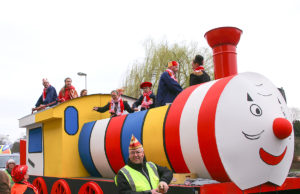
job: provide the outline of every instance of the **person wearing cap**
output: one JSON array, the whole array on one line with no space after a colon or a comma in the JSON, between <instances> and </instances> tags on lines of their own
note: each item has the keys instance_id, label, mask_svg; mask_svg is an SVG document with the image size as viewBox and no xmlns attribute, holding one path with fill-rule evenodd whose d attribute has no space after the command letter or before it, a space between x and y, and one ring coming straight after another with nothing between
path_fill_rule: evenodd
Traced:
<instances>
[{"instance_id":1,"label":"person wearing cap","mask_svg":"<svg viewBox=\"0 0 300 194\"><path fill-rule=\"evenodd\" d=\"M179 84L176 77L176 73L178 70L178 66L179 64L175 61L172 61L168 62L168 67L165 72L161 75L159 82L156 99L156 107L165 105L169 103L172 103L177 96L182 90L182 88Z\"/></svg>"},{"instance_id":2,"label":"person wearing cap","mask_svg":"<svg viewBox=\"0 0 300 194\"><path fill-rule=\"evenodd\" d=\"M10 180L10 184L11 186L15 183L14 182L12 179L11 174L12 170L15 166L16 164L14 160L13 159L9 159L6 163L6 169L3 171L6 173Z\"/></svg>"},{"instance_id":3,"label":"person wearing cap","mask_svg":"<svg viewBox=\"0 0 300 194\"><path fill-rule=\"evenodd\" d=\"M56 102L57 98L57 94L56 89L52 86L50 84L47 78L43 78L42 81L42 83L44 87L43 91L36 104L35 105L36 108L42 106L44 106L53 102ZM53 106L57 103L54 103L49 106Z\"/></svg>"},{"instance_id":4,"label":"person wearing cap","mask_svg":"<svg viewBox=\"0 0 300 194\"><path fill-rule=\"evenodd\" d=\"M93 107L93 110L97 111L101 113L103 113L107 111L111 114L111 118L112 117L123 115L125 110L130 113L134 112L130 107L130 106L127 101L123 101L120 94L117 90L113 90L111 93L111 101L106 104L105 106L101 107Z\"/></svg>"},{"instance_id":5,"label":"person wearing cap","mask_svg":"<svg viewBox=\"0 0 300 194\"><path fill-rule=\"evenodd\" d=\"M195 58L192 63L192 67L193 71L190 75L190 86L207 82L211 80L209 75L205 72L203 64L203 57L200 55L196 55Z\"/></svg>"},{"instance_id":6,"label":"person wearing cap","mask_svg":"<svg viewBox=\"0 0 300 194\"><path fill-rule=\"evenodd\" d=\"M160 166L152 162L146 162L144 155L143 145L132 135L129 147L129 159L127 164L122 168L119 171L115 177L115 183L117 187L119 194L151 194L166 193L169 188L168 184L170 183L173 177L173 174L168 168Z\"/></svg>"},{"instance_id":7,"label":"person wearing cap","mask_svg":"<svg viewBox=\"0 0 300 194\"><path fill-rule=\"evenodd\" d=\"M11 190L11 194L19 194L28 193L37 194L38 192L37 188L27 181L29 179L28 170L28 166L26 165L16 165L13 169L11 175L12 173L12 178L15 183L12 187Z\"/></svg>"},{"instance_id":8,"label":"person wearing cap","mask_svg":"<svg viewBox=\"0 0 300 194\"><path fill-rule=\"evenodd\" d=\"M151 82L144 82L140 84L140 87L143 91L143 93L137 101L133 104L132 108L136 111L138 110L137 106L141 105L141 110L147 110L147 109L155 107L155 96L151 90L152 84Z\"/></svg>"},{"instance_id":9,"label":"person wearing cap","mask_svg":"<svg viewBox=\"0 0 300 194\"><path fill-rule=\"evenodd\" d=\"M65 81L65 86L62 88L61 89L59 93L59 97L58 97L61 102L67 101L78 97L78 96L77 92L75 88L72 84L72 79L68 77L66 79L65 77L64 83Z\"/></svg>"}]
</instances>

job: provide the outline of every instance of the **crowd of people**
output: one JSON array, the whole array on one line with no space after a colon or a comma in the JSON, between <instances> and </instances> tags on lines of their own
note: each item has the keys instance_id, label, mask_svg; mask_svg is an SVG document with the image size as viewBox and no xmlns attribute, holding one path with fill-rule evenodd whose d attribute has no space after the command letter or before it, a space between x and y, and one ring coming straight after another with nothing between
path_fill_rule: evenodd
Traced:
<instances>
[{"instance_id":1,"label":"crowd of people","mask_svg":"<svg viewBox=\"0 0 300 194\"><path fill-rule=\"evenodd\" d=\"M119 92L114 89L111 93L112 100L105 105L106 106L100 107L95 107L92 109L101 113L108 111L110 112L112 117L122 115L125 110L130 113L138 110L139 105L141 110L146 110L152 108L166 105L172 103L177 96L183 89L178 82L176 74L178 70L179 65L177 61L171 61L167 63L167 68L160 77L158 88L156 97L151 89L153 84L150 82L144 82L140 84L140 88L143 92L139 99L133 103L132 107L130 107L127 101L123 101ZM210 81L210 76L205 72L203 64L203 57L200 55L196 55L196 56L192 63L193 72L190 75L190 86Z\"/></svg>"},{"instance_id":2,"label":"crowd of people","mask_svg":"<svg viewBox=\"0 0 300 194\"><path fill-rule=\"evenodd\" d=\"M29 177L28 170L28 166L26 165L16 165L15 161L13 159L9 159L6 163L6 168L4 171L0 171L0 193L3 194L37 194L38 192L37 188L30 183L28 181Z\"/></svg>"},{"instance_id":3,"label":"crowd of people","mask_svg":"<svg viewBox=\"0 0 300 194\"><path fill-rule=\"evenodd\" d=\"M52 86L50 84L47 78L43 78L42 81L42 85L44 86L43 91L36 104L35 103L35 108L32 109L32 111L45 109L46 107L50 107L55 105L60 102L63 102L79 97L77 92L75 88L72 84L72 79L68 77L64 79L64 85L61 89L59 93L59 95L57 95L56 89ZM85 96L87 95L87 91L88 90L84 89L80 91L80 98L81 96Z\"/></svg>"},{"instance_id":4,"label":"crowd of people","mask_svg":"<svg viewBox=\"0 0 300 194\"><path fill-rule=\"evenodd\" d=\"M143 91L141 96L134 102L132 106L129 105L127 101L123 100L121 96L124 91L116 90L111 91L111 99L105 106L101 107L93 107L93 110L102 113L109 111L112 117L117 116L124 114L124 111L131 113L138 110L140 105L140 110L144 110L169 104L173 102L176 97L183 89L178 82L176 74L178 70L179 64L177 61L171 61L167 63L167 68L160 77L157 93L157 95L154 94L152 90L152 83L147 81L140 84L140 88ZM68 77L64 80L64 85L57 96L56 90L49 82L45 77L42 81L44 88L42 93L35 106L32 111L44 109L46 107L53 106L60 102L67 101L78 97L78 94L75 88L72 84L72 79ZM193 71L190 75L190 86L210 81L210 77L205 71L203 64L203 57L200 55L196 55L192 62ZM80 92L80 96L86 96L88 90L84 89Z\"/></svg>"}]
</instances>

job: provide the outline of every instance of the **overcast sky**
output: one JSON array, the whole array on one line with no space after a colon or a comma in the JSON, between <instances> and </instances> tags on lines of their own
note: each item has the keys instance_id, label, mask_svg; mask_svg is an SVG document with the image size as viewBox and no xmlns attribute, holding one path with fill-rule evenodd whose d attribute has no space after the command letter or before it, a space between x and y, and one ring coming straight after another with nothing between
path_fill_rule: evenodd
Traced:
<instances>
[{"instance_id":1,"label":"overcast sky","mask_svg":"<svg viewBox=\"0 0 300 194\"><path fill-rule=\"evenodd\" d=\"M203 35L210 29L225 26L232 26L240 28L243 32L237 48L238 72L244 72L249 71L261 73L270 79L276 86L285 88L289 107L300 107L299 92L300 75L299 71L300 41L300 1L294 0L251 0L247 1L221 0L194 1L156 0L147 1L143 0L97 1L0 1L0 63L1 71L0 82L1 86L0 105L0 134L9 136L12 141L16 139L26 130L18 128L18 119L31 113L31 109L41 94L43 88L41 81L43 77L47 77L51 84L59 91L62 86L65 77L71 77L78 92L85 87L84 77L78 77L77 72L87 73L87 87L89 93L107 93L120 86L128 68L135 60L142 60L144 56L143 42L147 39L151 38L157 41L165 39L172 43L196 41L202 46L209 47Z\"/></svg>"}]
</instances>

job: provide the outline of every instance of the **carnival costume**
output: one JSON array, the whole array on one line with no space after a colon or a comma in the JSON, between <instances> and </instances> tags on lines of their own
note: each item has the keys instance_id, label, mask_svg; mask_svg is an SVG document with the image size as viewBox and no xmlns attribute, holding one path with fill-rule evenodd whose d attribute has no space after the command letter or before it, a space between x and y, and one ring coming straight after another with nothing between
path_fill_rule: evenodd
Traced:
<instances>
[{"instance_id":1,"label":"carnival costume","mask_svg":"<svg viewBox=\"0 0 300 194\"><path fill-rule=\"evenodd\" d=\"M172 103L177 96L182 90L182 89L178 82L174 72L170 69L168 69L161 75L157 92L156 105L157 106L162 106L167 104L168 103ZM169 61L168 65L169 63L168 67L173 66L178 66L178 64L176 61L172 61L171 64Z\"/></svg>"},{"instance_id":2,"label":"carnival costume","mask_svg":"<svg viewBox=\"0 0 300 194\"><path fill-rule=\"evenodd\" d=\"M39 107L41 105L46 105L56 101L57 99L57 94L56 90L53 86L49 85L48 87L43 89L43 93L42 94L35 105L35 107ZM56 104L51 104L51 106L53 106Z\"/></svg>"},{"instance_id":3,"label":"carnival costume","mask_svg":"<svg viewBox=\"0 0 300 194\"><path fill-rule=\"evenodd\" d=\"M211 80L210 77L205 71L203 66L198 66L200 67L195 68L191 74L190 75L190 86L203 83L207 82Z\"/></svg>"},{"instance_id":4,"label":"carnival costume","mask_svg":"<svg viewBox=\"0 0 300 194\"><path fill-rule=\"evenodd\" d=\"M170 183L173 177L172 172L168 168L160 166L152 162L146 162L145 157L142 163L138 164L132 163L129 158L127 165L120 169L115 178L115 183L118 189L119 194L151 194L151 190L157 188L160 182L162 181L168 184ZM131 142L130 140L129 150L135 150L143 147L138 140L132 135Z\"/></svg>"},{"instance_id":5,"label":"carnival costume","mask_svg":"<svg viewBox=\"0 0 300 194\"><path fill-rule=\"evenodd\" d=\"M155 96L151 90L148 92L143 92L143 96L142 94L139 99L134 103L132 107L135 108L137 108L140 104L141 106L141 110L146 110L150 108L154 108L155 106ZM141 89L145 87L149 87L150 88L152 87L152 83L150 82L143 82L140 86Z\"/></svg>"},{"instance_id":6,"label":"carnival costume","mask_svg":"<svg viewBox=\"0 0 300 194\"><path fill-rule=\"evenodd\" d=\"M71 99L79 97L78 96L77 91L76 91L74 86L69 86L71 87L64 87L60 90L59 95L59 99L63 102Z\"/></svg>"},{"instance_id":7,"label":"carnival costume","mask_svg":"<svg viewBox=\"0 0 300 194\"><path fill-rule=\"evenodd\" d=\"M130 107L127 101L122 101L124 100L120 97L119 96L118 100L114 101L113 99L104 106L102 107L98 107L98 110L96 111L103 113L109 110L109 114L110 113L112 117L122 115L124 113L124 109L125 110L130 113L134 112Z\"/></svg>"},{"instance_id":8,"label":"carnival costume","mask_svg":"<svg viewBox=\"0 0 300 194\"><path fill-rule=\"evenodd\" d=\"M12 173L12 178L15 183L11 189L11 194L18 194L29 193L33 193L38 194L38 192L37 188L30 183L23 179L27 173L28 167L27 165L16 165L13 169L11 175Z\"/></svg>"}]
</instances>

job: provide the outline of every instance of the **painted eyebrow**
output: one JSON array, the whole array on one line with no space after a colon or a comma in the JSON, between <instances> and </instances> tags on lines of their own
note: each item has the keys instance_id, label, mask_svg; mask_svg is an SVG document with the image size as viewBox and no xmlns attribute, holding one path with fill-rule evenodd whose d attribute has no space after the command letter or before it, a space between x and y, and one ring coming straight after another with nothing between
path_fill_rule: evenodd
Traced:
<instances>
[{"instance_id":1,"label":"painted eyebrow","mask_svg":"<svg viewBox=\"0 0 300 194\"><path fill-rule=\"evenodd\" d=\"M265 97L272 96L272 94L265 94L257 93L257 94Z\"/></svg>"},{"instance_id":2,"label":"painted eyebrow","mask_svg":"<svg viewBox=\"0 0 300 194\"><path fill-rule=\"evenodd\" d=\"M261 84L255 84L255 86L263 86L263 83L259 83Z\"/></svg>"}]
</instances>

